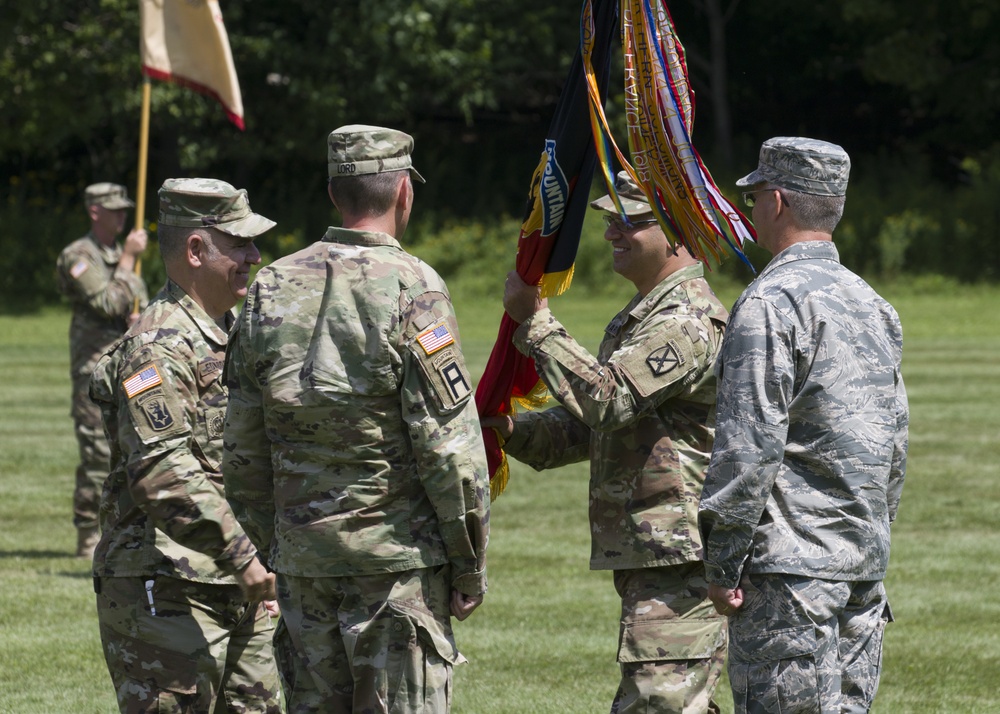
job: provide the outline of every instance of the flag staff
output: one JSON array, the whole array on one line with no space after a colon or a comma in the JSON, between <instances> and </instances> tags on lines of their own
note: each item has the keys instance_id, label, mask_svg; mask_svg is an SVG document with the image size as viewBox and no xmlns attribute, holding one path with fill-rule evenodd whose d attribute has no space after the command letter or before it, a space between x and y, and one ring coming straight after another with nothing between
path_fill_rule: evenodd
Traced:
<instances>
[{"instance_id":1,"label":"flag staff","mask_svg":"<svg viewBox=\"0 0 1000 714\"><path fill-rule=\"evenodd\" d=\"M135 214L135 230L142 230L144 223L149 130L151 95L151 82L149 76L143 75L140 131ZM136 260L134 270L137 275L141 275L142 265L142 259L140 255ZM140 299L136 298L133 310L134 313L138 313Z\"/></svg>"},{"instance_id":2,"label":"flag staff","mask_svg":"<svg viewBox=\"0 0 1000 714\"><path fill-rule=\"evenodd\" d=\"M139 145L135 215L135 230L143 229L144 219L146 181L150 114L151 92L151 82L149 77L144 75L142 89L142 102ZM140 272L139 261L136 265L136 273Z\"/></svg>"}]
</instances>

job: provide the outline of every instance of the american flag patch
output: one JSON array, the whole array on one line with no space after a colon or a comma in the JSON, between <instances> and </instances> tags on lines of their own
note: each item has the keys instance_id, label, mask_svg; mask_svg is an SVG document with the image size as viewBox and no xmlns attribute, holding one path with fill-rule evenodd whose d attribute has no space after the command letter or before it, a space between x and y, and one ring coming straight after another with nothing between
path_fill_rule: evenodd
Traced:
<instances>
[{"instance_id":1,"label":"american flag patch","mask_svg":"<svg viewBox=\"0 0 1000 714\"><path fill-rule=\"evenodd\" d=\"M75 279L79 278L82 274L88 270L89 265L86 261L81 259L74 264L69 271L71 276Z\"/></svg>"},{"instance_id":2,"label":"american flag patch","mask_svg":"<svg viewBox=\"0 0 1000 714\"><path fill-rule=\"evenodd\" d=\"M441 325L426 331L417 336L416 339L423 349L428 356L446 346L454 343L454 339L446 325Z\"/></svg>"},{"instance_id":3,"label":"american flag patch","mask_svg":"<svg viewBox=\"0 0 1000 714\"><path fill-rule=\"evenodd\" d=\"M124 380L123 384L127 397L131 398L140 393L161 384L162 380L155 365L150 365L137 373Z\"/></svg>"}]
</instances>

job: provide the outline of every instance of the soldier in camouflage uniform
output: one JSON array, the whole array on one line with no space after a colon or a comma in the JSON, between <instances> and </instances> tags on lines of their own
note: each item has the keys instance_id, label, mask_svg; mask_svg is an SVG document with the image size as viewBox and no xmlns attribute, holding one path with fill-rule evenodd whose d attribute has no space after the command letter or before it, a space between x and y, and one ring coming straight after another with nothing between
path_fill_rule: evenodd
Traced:
<instances>
[{"instance_id":1,"label":"soldier in camouflage uniform","mask_svg":"<svg viewBox=\"0 0 1000 714\"><path fill-rule=\"evenodd\" d=\"M84 201L92 227L87 235L73 242L62 251L57 262L59 291L70 300L73 310L69 333L72 392L72 415L81 460L76 470L73 500L74 525L77 529L77 557L90 559L98 539L98 515L101 487L108 473L109 448L102 428L100 410L88 397L89 380L98 359L124 332L135 317L132 313L138 300L140 308L148 301L145 283L134 271L135 262L148 245L146 232L140 229L132 230L121 245L115 240L124 228L127 209L135 205L127 198L125 186L109 183L100 183L86 187Z\"/></svg>"},{"instance_id":2,"label":"soldier in camouflage uniform","mask_svg":"<svg viewBox=\"0 0 1000 714\"><path fill-rule=\"evenodd\" d=\"M246 292L250 269L261 258L252 240L275 224L251 211L245 191L213 179L169 179L160 187L159 244L169 280L125 336L100 360L91 381L91 397L100 405L111 446L112 469L104 487L101 508L102 536L94 556L94 580L104 653L122 712L263 712L280 713L280 681L272 648L273 629L266 602L275 599L273 574L268 573L224 498L221 473L222 437L227 396L222 377L227 331L235 320L232 308Z\"/></svg>"},{"instance_id":3,"label":"soldier in camouflage uniform","mask_svg":"<svg viewBox=\"0 0 1000 714\"><path fill-rule=\"evenodd\" d=\"M696 520L697 504L712 443L715 388L712 366L723 336L727 313L703 277L703 268L683 247L671 248L640 188L622 171L615 182L629 222L623 224L609 196L590 204L606 213L606 239L613 247L614 271L631 281L639 292L609 324L595 358L574 340L538 296L538 288L526 285L514 271L508 277L503 306L520 326L513 337L517 349L534 359L538 373L559 405L544 411L484 419L483 425L498 428L508 454L539 470L590 459L591 569L614 571L614 582L622 602L618 657L622 677L611 711L616 714L720 711L712 696L722 675L725 656L725 623L709 602Z\"/></svg>"},{"instance_id":4,"label":"soldier in camouflage uniform","mask_svg":"<svg viewBox=\"0 0 1000 714\"><path fill-rule=\"evenodd\" d=\"M275 638L290 712L446 712L450 709L452 666L464 660L456 649L449 614L462 621L479 605L486 590L489 490L485 454L452 305L444 282L430 267L404 251L398 242L407 227L413 200L412 180L424 181L411 165L412 138L401 131L355 124L337 129L328 137L329 195L343 218L343 228L329 228L322 240L261 270L250 290L227 353L226 376L230 391L223 470L227 496L243 527L277 573L282 620Z\"/></svg>"},{"instance_id":5,"label":"soldier in camouflage uniform","mask_svg":"<svg viewBox=\"0 0 1000 714\"><path fill-rule=\"evenodd\" d=\"M841 265L831 237L843 211L851 161L841 147L815 139L777 137L762 144L758 169L739 181L752 214L760 245L775 256L735 304L718 364L719 390L716 439L699 511L711 595L720 612L730 616L730 678L737 712L865 712L870 708L878 685L884 627L891 616L882 582L889 556L890 524L896 514L905 472L908 408L900 367L902 340L900 321L894 309L862 280Z\"/></svg>"}]
</instances>

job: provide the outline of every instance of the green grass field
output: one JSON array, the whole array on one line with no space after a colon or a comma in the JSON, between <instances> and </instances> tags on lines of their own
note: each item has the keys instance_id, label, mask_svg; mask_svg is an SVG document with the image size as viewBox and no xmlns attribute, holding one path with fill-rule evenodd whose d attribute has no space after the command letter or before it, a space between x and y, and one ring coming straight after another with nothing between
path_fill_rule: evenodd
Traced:
<instances>
[{"instance_id":1,"label":"green grass field","mask_svg":"<svg viewBox=\"0 0 1000 714\"><path fill-rule=\"evenodd\" d=\"M1000 712L997 674L1000 668L1000 311L1000 289L926 283L886 286L881 291L900 310L905 332L904 367L912 413L909 469L898 521L894 525L892 559L887 585L896 621L887 631L883 680L874 711L882 714ZM117 712L101 653L88 565L72 558L75 536L71 523L71 494L76 451L69 415L67 311L52 308L34 316L0 316L0 713L26 714ZM471 662L457 670L454 712L462 714L607 712L616 687L617 600L608 574L588 571L589 535L586 518L586 469L581 466L540 474L514 463L510 488L493 506L489 595L473 618L456 626L459 645ZM620 300L572 292L552 302L554 310L587 347L595 348L605 323L618 309ZM499 303L467 302L455 296L472 374L480 374L493 342L501 310ZM740 287L728 283L718 288L724 303L732 304ZM732 711L727 685L719 696L725 711Z\"/></svg>"}]
</instances>

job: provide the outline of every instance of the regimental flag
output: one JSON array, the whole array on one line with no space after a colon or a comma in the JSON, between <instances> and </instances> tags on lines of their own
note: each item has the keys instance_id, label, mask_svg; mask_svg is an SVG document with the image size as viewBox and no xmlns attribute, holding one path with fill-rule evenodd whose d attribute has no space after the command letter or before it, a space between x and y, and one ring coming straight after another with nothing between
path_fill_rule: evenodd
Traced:
<instances>
[{"instance_id":1,"label":"regimental flag","mask_svg":"<svg viewBox=\"0 0 1000 714\"><path fill-rule=\"evenodd\" d=\"M519 237L515 268L527 284L541 284L543 297L558 295L569 287L596 162L596 157L589 119L589 99L581 52L578 51L559 99L539 161L531 181L525 214ZM544 385L539 379L532 360L516 350L510 341L518 325L505 313L502 318L497 339L475 394L480 417L511 413L514 402L530 407L544 401ZM610 51L618 29L617 0L593 0L594 23L587 29L592 46L591 63L595 69L595 82L601 97L605 98L611 55ZM484 437L491 478L491 492L495 498L505 489L508 476L506 459L495 432L487 428Z\"/></svg>"},{"instance_id":2,"label":"regimental flag","mask_svg":"<svg viewBox=\"0 0 1000 714\"><path fill-rule=\"evenodd\" d=\"M682 244L697 258L709 265L709 257L722 261L724 244L753 270L742 251L743 243L755 237L753 228L740 211L721 193L692 143L694 119L694 94L690 87L684 49L676 34L665 0L621 0L621 19L625 83L625 112L631 161L617 148L604 113L604 100L598 88L596 71L598 55L588 39L587 27L594 25L590 0L584 6L583 58L590 89L590 115L599 161L609 194L624 219L624 214L616 191L611 159L613 155L643 190L658 222L673 245Z\"/></svg>"},{"instance_id":3,"label":"regimental flag","mask_svg":"<svg viewBox=\"0 0 1000 714\"><path fill-rule=\"evenodd\" d=\"M230 120L242 130L244 126L242 99L229 43L218 0L140 0L142 73L149 77L182 85L211 96L222 104Z\"/></svg>"},{"instance_id":4,"label":"regimental flag","mask_svg":"<svg viewBox=\"0 0 1000 714\"><path fill-rule=\"evenodd\" d=\"M516 270L528 284L540 284L543 297L558 295L569 287L594 167L599 164L613 202L625 217L614 186L613 157L644 191L657 220L672 244L683 244L701 261L722 260L724 244L744 261L742 242L755 236L752 227L739 210L722 195L693 146L694 96L690 89L683 48L676 35L664 0L585 0L581 21L581 43L556 110L543 153L533 176L527 210L518 244ZM480 417L512 413L516 404L533 409L544 403L545 390L530 359L520 354L510 342L518 326L504 313L497 340L475 394ZM625 108L631 163L615 144L605 114L611 41L620 27L625 72ZM506 486L509 470L495 430L485 430L484 437L490 469L492 496L497 497ZM657 354L654 371L672 369L670 353Z\"/></svg>"}]
</instances>

